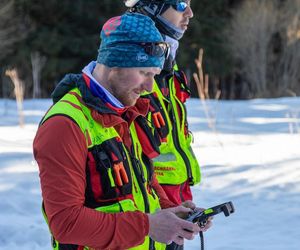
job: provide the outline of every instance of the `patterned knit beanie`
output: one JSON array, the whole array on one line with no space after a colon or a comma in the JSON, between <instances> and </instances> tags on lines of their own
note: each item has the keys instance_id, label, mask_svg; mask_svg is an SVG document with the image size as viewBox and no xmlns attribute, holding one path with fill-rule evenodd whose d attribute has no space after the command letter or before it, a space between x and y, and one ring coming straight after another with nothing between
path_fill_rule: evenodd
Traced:
<instances>
[{"instance_id":1,"label":"patterned knit beanie","mask_svg":"<svg viewBox=\"0 0 300 250\"><path fill-rule=\"evenodd\" d=\"M135 13L126 13L126 14L109 19L103 26L100 36L102 41L100 46L97 61L98 63L106 65L108 67L119 67L123 68L136 67L157 67L162 68L165 60L165 54L159 56L149 52L145 47L145 45L161 43L165 43L151 18L141 14Z\"/></svg>"}]
</instances>

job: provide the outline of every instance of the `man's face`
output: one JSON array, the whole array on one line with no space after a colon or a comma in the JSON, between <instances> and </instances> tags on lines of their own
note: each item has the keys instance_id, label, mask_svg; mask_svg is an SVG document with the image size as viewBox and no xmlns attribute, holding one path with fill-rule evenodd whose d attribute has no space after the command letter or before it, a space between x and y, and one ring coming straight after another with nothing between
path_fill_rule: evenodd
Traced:
<instances>
[{"instance_id":1,"label":"man's face","mask_svg":"<svg viewBox=\"0 0 300 250\"><path fill-rule=\"evenodd\" d=\"M144 68L112 68L109 74L108 79L108 90L125 106L134 106L137 100L140 96L142 92L147 91L152 91L154 78L155 75L160 73L161 69L154 67L146 67Z\"/></svg>"},{"instance_id":2,"label":"man's face","mask_svg":"<svg viewBox=\"0 0 300 250\"><path fill-rule=\"evenodd\" d=\"M189 21L189 19L193 17L193 13L191 8L190 5L191 0L187 0L186 2L188 5L184 12L180 12L175 10L173 7L169 7L162 15L162 17L163 17L173 24L178 28L185 31L188 27Z\"/></svg>"}]
</instances>

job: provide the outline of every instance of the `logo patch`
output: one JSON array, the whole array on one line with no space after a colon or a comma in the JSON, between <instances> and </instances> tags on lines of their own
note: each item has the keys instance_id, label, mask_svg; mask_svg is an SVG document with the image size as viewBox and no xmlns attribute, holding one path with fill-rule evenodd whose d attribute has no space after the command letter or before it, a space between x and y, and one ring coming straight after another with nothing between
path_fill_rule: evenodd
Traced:
<instances>
[{"instance_id":1,"label":"logo patch","mask_svg":"<svg viewBox=\"0 0 300 250\"><path fill-rule=\"evenodd\" d=\"M148 55L144 53L139 52L136 57L136 60L139 62L144 62L148 60Z\"/></svg>"}]
</instances>

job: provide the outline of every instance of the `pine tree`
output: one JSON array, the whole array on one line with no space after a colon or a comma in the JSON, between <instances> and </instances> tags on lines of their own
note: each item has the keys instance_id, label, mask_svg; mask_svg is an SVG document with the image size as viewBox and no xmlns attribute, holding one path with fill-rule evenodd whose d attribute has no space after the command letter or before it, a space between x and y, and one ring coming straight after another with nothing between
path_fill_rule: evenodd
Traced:
<instances>
[{"instance_id":1,"label":"pine tree","mask_svg":"<svg viewBox=\"0 0 300 250\"><path fill-rule=\"evenodd\" d=\"M65 73L72 72L81 72L82 67L90 61L96 59L100 36L100 31L103 24L110 17L123 13L122 2L106 0L99 1L91 0L50 0L46 1L38 0L15 0L17 9L28 22L27 29L29 32L27 38L18 44L10 58L6 63L17 65L21 68L22 75L27 81L31 82L31 68L30 57L32 53L38 52L42 56L46 58L46 64L42 73L42 80L44 92L48 97L55 85Z\"/></svg>"}]
</instances>

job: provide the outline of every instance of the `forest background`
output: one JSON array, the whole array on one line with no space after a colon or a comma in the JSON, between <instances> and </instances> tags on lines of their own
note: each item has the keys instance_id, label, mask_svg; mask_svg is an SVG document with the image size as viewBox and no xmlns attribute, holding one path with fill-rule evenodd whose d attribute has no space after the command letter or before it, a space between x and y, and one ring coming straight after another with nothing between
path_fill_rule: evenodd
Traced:
<instances>
[{"instance_id":1,"label":"forest background","mask_svg":"<svg viewBox=\"0 0 300 250\"><path fill-rule=\"evenodd\" d=\"M191 4L195 15L190 22L190 27L181 41L177 61L188 77L193 96L197 96L193 73L197 71L195 60L198 56L200 47L204 49L203 68L208 75L210 84L209 93L210 98L214 98L220 89L220 99L241 99L262 98L300 95L300 66L300 0L192 0ZM7 72L13 69L17 72L17 78L21 83L25 98L48 98L55 86L66 73L79 73L85 65L96 58L99 44L100 30L104 22L113 16L122 14L125 10L123 0L0 0L0 98L14 98L14 86Z\"/></svg>"}]
</instances>

